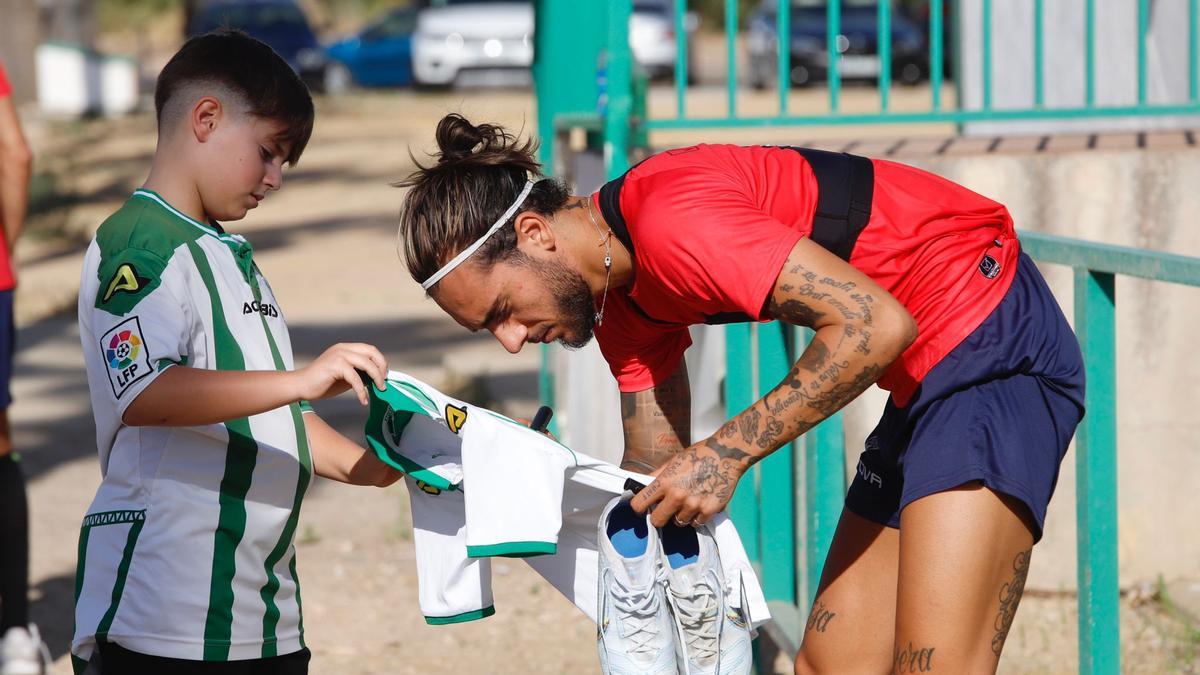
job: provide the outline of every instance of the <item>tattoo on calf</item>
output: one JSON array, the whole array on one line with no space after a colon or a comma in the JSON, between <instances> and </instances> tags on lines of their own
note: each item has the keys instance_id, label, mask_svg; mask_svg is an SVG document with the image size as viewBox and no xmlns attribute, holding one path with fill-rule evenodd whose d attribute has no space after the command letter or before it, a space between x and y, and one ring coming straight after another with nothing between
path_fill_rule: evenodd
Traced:
<instances>
[{"instance_id":1,"label":"tattoo on calf","mask_svg":"<svg viewBox=\"0 0 1200 675\"><path fill-rule=\"evenodd\" d=\"M806 632L814 629L818 632L824 633L827 629L828 625L835 617L836 613L828 610L822 602L818 601L811 612L806 625Z\"/></svg>"},{"instance_id":2,"label":"tattoo on calf","mask_svg":"<svg viewBox=\"0 0 1200 675\"><path fill-rule=\"evenodd\" d=\"M994 625L996 633L992 640L991 645L993 652L999 657L1015 616L1025 585L1028 573L1031 556L1031 549L1019 552L1013 562L1014 574L1012 580L1004 583L1001 587L999 595L1000 604Z\"/></svg>"},{"instance_id":3,"label":"tattoo on calf","mask_svg":"<svg viewBox=\"0 0 1200 675\"><path fill-rule=\"evenodd\" d=\"M935 648L931 647L922 647L914 648L911 640L906 647L895 646L894 673L919 673L930 672L933 668L932 659Z\"/></svg>"}]
</instances>

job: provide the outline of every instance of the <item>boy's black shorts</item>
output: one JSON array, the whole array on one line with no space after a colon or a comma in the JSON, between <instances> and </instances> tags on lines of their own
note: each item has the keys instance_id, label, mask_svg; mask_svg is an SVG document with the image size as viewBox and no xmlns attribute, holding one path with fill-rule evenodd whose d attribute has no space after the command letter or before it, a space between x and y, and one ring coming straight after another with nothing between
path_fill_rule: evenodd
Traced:
<instances>
[{"instance_id":1,"label":"boy's black shorts","mask_svg":"<svg viewBox=\"0 0 1200 675\"><path fill-rule=\"evenodd\" d=\"M128 650L112 642L99 642L98 647L98 659L93 655L93 661L84 675L307 675L311 654L306 648L294 653L275 657L237 661L209 662L152 656Z\"/></svg>"}]
</instances>

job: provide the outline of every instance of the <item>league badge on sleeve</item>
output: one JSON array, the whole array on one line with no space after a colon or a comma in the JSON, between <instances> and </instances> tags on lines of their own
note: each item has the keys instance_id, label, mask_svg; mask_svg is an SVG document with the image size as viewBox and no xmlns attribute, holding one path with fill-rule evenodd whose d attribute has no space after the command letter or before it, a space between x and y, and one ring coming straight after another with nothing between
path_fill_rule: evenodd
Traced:
<instances>
[{"instance_id":1,"label":"league badge on sleeve","mask_svg":"<svg viewBox=\"0 0 1200 675\"><path fill-rule=\"evenodd\" d=\"M134 316L119 324L103 336L100 341L100 350L105 363L114 394L118 399L134 383L153 372L145 342L141 332L138 317Z\"/></svg>"}]
</instances>

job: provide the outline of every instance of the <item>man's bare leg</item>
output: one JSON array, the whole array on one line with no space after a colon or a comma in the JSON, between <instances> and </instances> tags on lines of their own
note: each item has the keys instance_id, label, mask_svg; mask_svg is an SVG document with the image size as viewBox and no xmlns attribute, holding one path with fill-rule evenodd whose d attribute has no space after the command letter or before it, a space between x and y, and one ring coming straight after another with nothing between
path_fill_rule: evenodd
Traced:
<instances>
[{"instance_id":1,"label":"man's bare leg","mask_svg":"<svg viewBox=\"0 0 1200 675\"><path fill-rule=\"evenodd\" d=\"M795 665L795 674L836 673L840 675L879 675L889 672L893 659L899 541L897 530L869 521L847 510L843 510L823 571L817 598L812 607Z\"/></svg>"},{"instance_id":2,"label":"man's bare leg","mask_svg":"<svg viewBox=\"0 0 1200 675\"><path fill-rule=\"evenodd\" d=\"M1004 643L1023 592L1030 561L1033 531L1027 508L1020 501L973 483L917 500L905 508L901 515L899 543L899 575L893 668L894 673L946 673L963 674L994 673Z\"/></svg>"}]
</instances>

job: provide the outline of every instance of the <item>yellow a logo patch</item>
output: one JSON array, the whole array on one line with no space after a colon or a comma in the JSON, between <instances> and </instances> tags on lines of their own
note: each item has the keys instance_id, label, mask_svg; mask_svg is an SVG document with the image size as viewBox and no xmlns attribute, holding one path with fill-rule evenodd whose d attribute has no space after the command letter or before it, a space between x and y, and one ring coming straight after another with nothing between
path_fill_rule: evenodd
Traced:
<instances>
[{"instance_id":1,"label":"yellow a logo patch","mask_svg":"<svg viewBox=\"0 0 1200 675\"><path fill-rule=\"evenodd\" d=\"M449 428L453 433L458 434L467 419L467 410L448 404L445 411L445 417Z\"/></svg>"},{"instance_id":2,"label":"yellow a logo patch","mask_svg":"<svg viewBox=\"0 0 1200 675\"><path fill-rule=\"evenodd\" d=\"M110 281L108 285L102 301L107 302L116 292L122 292L135 293L141 289L142 285L146 280L138 276L134 267L130 263L125 263L120 266Z\"/></svg>"}]
</instances>

